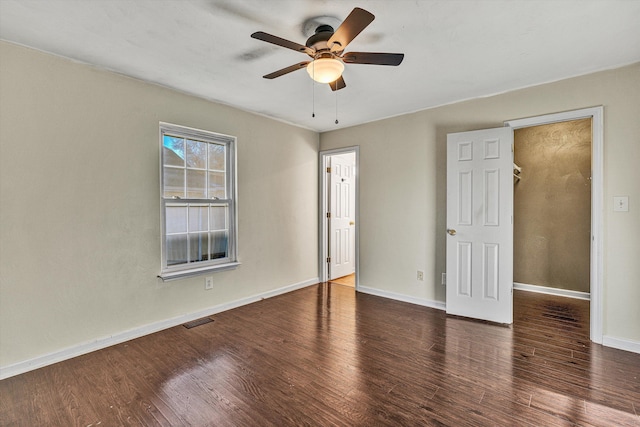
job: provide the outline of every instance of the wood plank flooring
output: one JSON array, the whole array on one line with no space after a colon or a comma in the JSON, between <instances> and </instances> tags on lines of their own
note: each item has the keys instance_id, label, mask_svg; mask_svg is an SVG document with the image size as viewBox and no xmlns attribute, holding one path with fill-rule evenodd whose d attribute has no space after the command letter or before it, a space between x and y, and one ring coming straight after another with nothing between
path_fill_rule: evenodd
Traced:
<instances>
[{"instance_id":1,"label":"wood plank flooring","mask_svg":"<svg viewBox=\"0 0 640 427\"><path fill-rule=\"evenodd\" d=\"M212 316L215 321L189 329L180 326L1 381L0 386L0 426L486 426L640 426L640 355L591 344L588 338L589 313L588 302L515 291L515 321L512 328L448 317L441 311L358 293L347 286L320 284Z\"/></svg>"}]
</instances>

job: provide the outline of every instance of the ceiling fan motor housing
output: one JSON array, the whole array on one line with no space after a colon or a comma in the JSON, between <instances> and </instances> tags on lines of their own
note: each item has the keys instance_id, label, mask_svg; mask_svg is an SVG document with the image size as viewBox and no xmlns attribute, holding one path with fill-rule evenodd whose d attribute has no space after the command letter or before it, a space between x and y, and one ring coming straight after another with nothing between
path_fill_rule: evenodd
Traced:
<instances>
[{"instance_id":1,"label":"ceiling fan motor housing","mask_svg":"<svg viewBox=\"0 0 640 427\"><path fill-rule=\"evenodd\" d=\"M334 29L329 25L320 25L316 30L315 34L308 38L306 42L306 46L314 49L318 52L324 50L329 50L327 43L328 41L334 33Z\"/></svg>"}]
</instances>

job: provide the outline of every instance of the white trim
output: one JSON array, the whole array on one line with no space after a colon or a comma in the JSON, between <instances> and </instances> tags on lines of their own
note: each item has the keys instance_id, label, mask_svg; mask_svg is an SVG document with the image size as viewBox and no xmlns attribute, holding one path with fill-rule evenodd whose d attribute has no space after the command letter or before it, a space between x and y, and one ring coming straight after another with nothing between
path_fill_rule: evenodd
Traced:
<instances>
[{"instance_id":1,"label":"white trim","mask_svg":"<svg viewBox=\"0 0 640 427\"><path fill-rule=\"evenodd\" d=\"M326 261L328 256L328 230L326 218L326 214L328 207L327 203L328 197L326 181L327 158L333 155L337 155L349 153L355 153L356 172L355 181L356 194L355 207L355 272L356 276L355 289L359 291L359 280L360 276L359 269L359 236L360 214L359 195L360 187L359 183L360 169L360 163L359 145L335 149L325 150L319 152L319 164L318 175L319 189L318 194L319 200L318 204L319 210L318 219L319 223L318 232L319 246L318 255L319 253L318 268L321 283L328 281L328 266Z\"/></svg>"},{"instance_id":2,"label":"white trim","mask_svg":"<svg viewBox=\"0 0 640 427\"><path fill-rule=\"evenodd\" d=\"M318 205L318 220L319 224L318 231L318 246L319 244L318 252L319 256L318 263L318 270L321 282L326 282L328 279L328 264L326 261L328 257L328 245L326 245L328 229L327 225L326 214L328 207L328 190L326 181L327 177L326 171L328 162L328 155L325 155L321 152L319 156L318 183L319 187L318 198L319 196Z\"/></svg>"},{"instance_id":3,"label":"white trim","mask_svg":"<svg viewBox=\"0 0 640 427\"><path fill-rule=\"evenodd\" d=\"M403 302L409 303L440 310L445 310L447 305L443 302L408 296L406 295L382 290L375 288L361 286L358 291L363 293L381 297Z\"/></svg>"},{"instance_id":4,"label":"white trim","mask_svg":"<svg viewBox=\"0 0 640 427\"><path fill-rule=\"evenodd\" d=\"M215 314L299 289L319 283L317 277L308 280L230 302L218 305L202 310L163 320L89 341L47 354L0 368L0 380L17 375L72 358L147 335L166 329L174 327L190 321Z\"/></svg>"},{"instance_id":5,"label":"white trim","mask_svg":"<svg viewBox=\"0 0 640 427\"><path fill-rule=\"evenodd\" d=\"M608 336L604 335L603 338L603 345L609 347L636 353L640 354L640 342L626 339Z\"/></svg>"},{"instance_id":6,"label":"white trim","mask_svg":"<svg viewBox=\"0 0 640 427\"><path fill-rule=\"evenodd\" d=\"M591 242L590 289L590 340L597 343L603 343L603 294L604 272L603 239L604 233L603 228L604 156L604 130L603 107L598 106L583 109L521 119L505 121L505 126L509 126L513 129L592 117L592 183L591 206L591 232L592 238Z\"/></svg>"},{"instance_id":7,"label":"white trim","mask_svg":"<svg viewBox=\"0 0 640 427\"><path fill-rule=\"evenodd\" d=\"M226 270L235 269L242 264L239 262L229 262L231 263L215 265L187 270L184 270L172 272L166 272L162 274L157 276L165 282L203 274L217 272Z\"/></svg>"},{"instance_id":8,"label":"white trim","mask_svg":"<svg viewBox=\"0 0 640 427\"><path fill-rule=\"evenodd\" d=\"M590 300L590 293L578 291L555 288L548 287L536 285L513 282L513 289L531 292L553 295L584 300Z\"/></svg>"}]
</instances>

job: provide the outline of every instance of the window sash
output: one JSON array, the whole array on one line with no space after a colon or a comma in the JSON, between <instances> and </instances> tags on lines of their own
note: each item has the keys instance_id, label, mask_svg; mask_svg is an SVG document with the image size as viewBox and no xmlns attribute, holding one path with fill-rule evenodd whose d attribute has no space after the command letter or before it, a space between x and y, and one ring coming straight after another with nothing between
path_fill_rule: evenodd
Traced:
<instances>
[{"instance_id":1,"label":"window sash","mask_svg":"<svg viewBox=\"0 0 640 427\"><path fill-rule=\"evenodd\" d=\"M164 259L166 268L179 268L189 264L205 265L209 264L213 265L230 262L232 253L232 234L234 230L230 221L230 204L223 202L212 203L207 200L192 202L181 199L179 204L174 200L165 200L164 207L165 218L164 235L165 255ZM184 208L184 228L170 230L168 208ZM168 243L172 237L177 238L184 236L184 262L177 262L171 263L169 258L171 253L181 253L177 248L170 249ZM193 237L206 235L206 259L194 259L191 244ZM191 223L196 221L192 220L192 208L206 208L206 225L201 224L197 226ZM213 257L220 252L213 252L216 243L219 247L220 242L216 241L213 236L222 233L225 237L224 250L225 256L221 257ZM211 210L216 208L224 208L223 227L213 223L215 219Z\"/></svg>"}]
</instances>

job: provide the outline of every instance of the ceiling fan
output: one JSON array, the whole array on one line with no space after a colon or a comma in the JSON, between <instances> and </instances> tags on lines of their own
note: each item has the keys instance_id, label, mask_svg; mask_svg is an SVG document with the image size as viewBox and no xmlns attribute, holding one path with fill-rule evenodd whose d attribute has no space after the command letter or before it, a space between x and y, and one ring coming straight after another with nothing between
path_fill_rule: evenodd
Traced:
<instances>
[{"instance_id":1,"label":"ceiling fan","mask_svg":"<svg viewBox=\"0 0 640 427\"><path fill-rule=\"evenodd\" d=\"M342 75L344 64L365 64L398 66L403 60L405 54L397 53L351 52L344 53L344 50L351 41L375 19L374 15L363 9L356 7L335 31L330 25L319 25L312 36L307 39L305 46L261 31L253 33L250 37L307 54L312 60L298 63L263 76L267 79L273 79L302 68L306 68L311 78L319 83L328 83L334 92L347 86Z\"/></svg>"}]
</instances>

